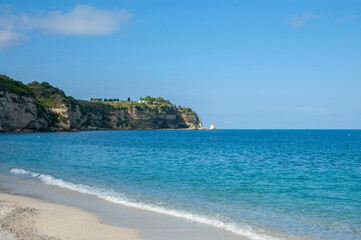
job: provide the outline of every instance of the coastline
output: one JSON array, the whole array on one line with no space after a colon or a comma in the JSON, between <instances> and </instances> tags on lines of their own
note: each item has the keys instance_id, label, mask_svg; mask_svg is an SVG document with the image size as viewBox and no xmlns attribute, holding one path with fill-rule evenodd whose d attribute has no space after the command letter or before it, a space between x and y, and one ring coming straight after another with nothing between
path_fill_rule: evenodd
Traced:
<instances>
[{"instance_id":1,"label":"coastline","mask_svg":"<svg viewBox=\"0 0 361 240\"><path fill-rule=\"evenodd\" d=\"M8 130L0 130L0 134L3 133L65 133L82 132L101 131L184 131L203 130L207 130L209 129L195 128L183 128L173 129L169 128L171 129L79 129L59 130L49 131L43 130L45 131L27 129L10 131Z\"/></svg>"},{"instance_id":2,"label":"coastline","mask_svg":"<svg viewBox=\"0 0 361 240\"><path fill-rule=\"evenodd\" d=\"M77 232L76 236L59 235L58 233L68 229L70 225L66 227L55 224L48 226L46 224L58 221L67 222L77 221L86 225L92 226L92 230L96 231L95 236L103 235L102 239L115 239L112 234L107 235L108 232L115 232L116 239L143 240L217 240L221 239L226 240L247 240L248 238L237 235L230 232L207 225L175 217L149 211L125 206L108 202L93 196L72 191L54 186L50 186L27 179L0 173L0 203L8 199L21 207L26 208L39 209L35 206L47 206L47 210L44 212L47 217L53 221L43 221L47 223L40 229L43 235L56 238L38 238L41 239L92 239L87 237L85 227L81 227L81 225L72 225L73 227L84 231ZM61 215L63 207L69 214L65 217ZM81 220L78 218L79 214L85 217ZM43 231L43 229L52 229L50 232ZM30 203L37 203L37 205L31 205Z\"/></svg>"}]
</instances>

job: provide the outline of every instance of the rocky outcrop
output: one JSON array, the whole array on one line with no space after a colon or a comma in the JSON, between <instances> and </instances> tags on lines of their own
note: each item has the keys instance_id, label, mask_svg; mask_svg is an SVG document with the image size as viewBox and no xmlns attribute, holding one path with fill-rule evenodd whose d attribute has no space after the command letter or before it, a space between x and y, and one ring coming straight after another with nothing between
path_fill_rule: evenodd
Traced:
<instances>
[{"instance_id":1,"label":"rocky outcrop","mask_svg":"<svg viewBox=\"0 0 361 240\"><path fill-rule=\"evenodd\" d=\"M14 93L0 91L0 131L24 131L45 130L50 130L51 124L49 113L38 105L34 96L24 96Z\"/></svg>"},{"instance_id":2,"label":"rocky outcrop","mask_svg":"<svg viewBox=\"0 0 361 240\"><path fill-rule=\"evenodd\" d=\"M25 85L20 82L11 79L3 75L0 75L0 131L65 131L88 130L123 130L146 129L198 129L202 127L200 119L195 112L189 108L183 107L177 107L166 100L161 104L151 104L122 101L112 102L96 102L77 100L71 97L66 96L62 90L53 87L47 83L39 83L35 82Z\"/></svg>"},{"instance_id":3,"label":"rocky outcrop","mask_svg":"<svg viewBox=\"0 0 361 240\"><path fill-rule=\"evenodd\" d=\"M134 106L124 109L119 109L115 108L105 113L93 112L91 111L83 113L80 117L80 129L124 129L128 130L133 129L197 129L201 127L201 122L198 116L193 112L188 112L181 108L177 108L174 112L166 113L160 113L156 110L140 109Z\"/></svg>"}]
</instances>

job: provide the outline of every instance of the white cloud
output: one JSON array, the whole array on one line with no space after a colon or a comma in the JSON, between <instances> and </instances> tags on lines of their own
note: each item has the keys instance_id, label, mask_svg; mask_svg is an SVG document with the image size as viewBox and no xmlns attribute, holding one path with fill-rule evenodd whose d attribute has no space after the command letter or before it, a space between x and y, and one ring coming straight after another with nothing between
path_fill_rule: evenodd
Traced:
<instances>
[{"instance_id":1,"label":"white cloud","mask_svg":"<svg viewBox=\"0 0 361 240\"><path fill-rule=\"evenodd\" d=\"M335 23L341 23L350 21L354 20L358 18L358 16L350 16L348 17L342 18L337 20Z\"/></svg>"},{"instance_id":2,"label":"white cloud","mask_svg":"<svg viewBox=\"0 0 361 240\"><path fill-rule=\"evenodd\" d=\"M98 9L89 5L83 5L77 4L75 8L67 12L56 11L44 12L34 14L21 13L23 14L14 14L9 10L0 7L0 48L16 44L28 38L29 38L27 33L32 30L38 30L47 33L66 35L93 36L100 35L108 35L117 31L121 26L132 18L132 14L125 10L108 10Z\"/></svg>"},{"instance_id":3,"label":"white cloud","mask_svg":"<svg viewBox=\"0 0 361 240\"><path fill-rule=\"evenodd\" d=\"M293 17L287 22L292 26L290 27L296 28L300 28L305 26L307 22L318 18L318 16L313 15L309 13L304 13L302 14L297 14L293 15Z\"/></svg>"},{"instance_id":4,"label":"white cloud","mask_svg":"<svg viewBox=\"0 0 361 240\"><path fill-rule=\"evenodd\" d=\"M41 15L33 17L27 17L24 21L25 26L29 29L38 29L57 34L72 35L107 35L116 31L119 27L130 19L133 16L125 10L106 10L96 9L95 7L84 5L77 5L74 9L66 13L59 11L54 11Z\"/></svg>"},{"instance_id":5,"label":"white cloud","mask_svg":"<svg viewBox=\"0 0 361 240\"><path fill-rule=\"evenodd\" d=\"M14 45L21 42L27 38L26 34L15 30L17 23L17 17L11 14L7 7L0 6L0 49L6 47L13 45Z\"/></svg>"},{"instance_id":6,"label":"white cloud","mask_svg":"<svg viewBox=\"0 0 361 240\"><path fill-rule=\"evenodd\" d=\"M2 48L17 44L27 39L27 35L10 30L0 30L0 48Z\"/></svg>"}]
</instances>

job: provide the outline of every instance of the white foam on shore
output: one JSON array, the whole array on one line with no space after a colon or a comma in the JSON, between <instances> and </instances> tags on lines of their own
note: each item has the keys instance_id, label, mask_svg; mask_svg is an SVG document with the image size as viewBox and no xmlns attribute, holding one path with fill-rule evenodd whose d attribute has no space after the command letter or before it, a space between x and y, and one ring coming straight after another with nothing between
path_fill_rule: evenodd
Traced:
<instances>
[{"instance_id":1,"label":"white foam on shore","mask_svg":"<svg viewBox=\"0 0 361 240\"><path fill-rule=\"evenodd\" d=\"M15 174L22 175L31 175L33 177L37 177L41 174L31 172L21 169L11 169L10 172Z\"/></svg>"},{"instance_id":2,"label":"white foam on shore","mask_svg":"<svg viewBox=\"0 0 361 240\"><path fill-rule=\"evenodd\" d=\"M11 169L10 172L16 174L30 174L30 172L22 169Z\"/></svg>"},{"instance_id":3,"label":"white foam on shore","mask_svg":"<svg viewBox=\"0 0 361 240\"><path fill-rule=\"evenodd\" d=\"M250 226L244 225L241 226L231 222L227 223L217 219L213 219L209 217L178 210L165 208L165 207L131 201L127 199L122 195L111 190L107 190L82 184L76 184L55 178L49 175L31 172L23 169L11 169L10 172L19 175L28 175L38 179L47 185L51 185L75 191L80 193L92 195L104 200L129 207L145 210L186 219L192 221L213 226L233 233L239 235L247 237L253 240L281 240L284 238L277 238L258 233L255 232Z\"/></svg>"}]
</instances>

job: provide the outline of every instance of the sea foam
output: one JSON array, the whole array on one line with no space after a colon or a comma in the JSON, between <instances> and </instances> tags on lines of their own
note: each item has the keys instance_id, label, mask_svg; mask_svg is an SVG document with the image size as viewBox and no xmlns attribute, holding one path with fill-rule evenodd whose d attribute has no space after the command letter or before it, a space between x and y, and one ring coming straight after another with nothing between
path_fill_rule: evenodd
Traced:
<instances>
[{"instance_id":1,"label":"sea foam","mask_svg":"<svg viewBox=\"0 0 361 240\"><path fill-rule=\"evenodd\" d=\"M247 237L253 240L283 240L283 238L273 237L261 233L257 233L250 226L237 224L230 222L224 222L220 220L211 218L210 217L179 210L171 209L160 206L131 201L121 194L111 190L107 190L100 188L83 184L76 184L59 179L49 175L31 172L23 169L17 169L15 168L10 170L11 173L19 175L27 175L38 179L47 185L51 185L78 192L80 193L92 195L109 202L139 209L146 210L181 218L200 223L205 224L231 232L235 234Z\"/></svg>"}]
</instances>

